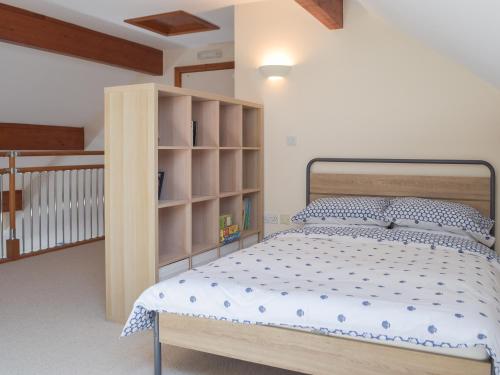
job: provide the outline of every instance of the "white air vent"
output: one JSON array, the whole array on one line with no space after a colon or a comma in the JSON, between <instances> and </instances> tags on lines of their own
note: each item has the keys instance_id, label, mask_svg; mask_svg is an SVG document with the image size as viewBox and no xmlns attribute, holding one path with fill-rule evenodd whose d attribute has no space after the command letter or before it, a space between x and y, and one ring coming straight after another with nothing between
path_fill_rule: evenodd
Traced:
<instances>
[{"instance_id":1,"label":"white air vent","mask_svg":"<svg viewBox=\"0 0 500 375\"><path fill-rule=\"evenodd\" d=\"M203 60L221 58L223 54L222 51L223 50L217 49L215 50L207 50L201 51L197 53L197 57L199 60Z\"/></svg>"}]
</instances>

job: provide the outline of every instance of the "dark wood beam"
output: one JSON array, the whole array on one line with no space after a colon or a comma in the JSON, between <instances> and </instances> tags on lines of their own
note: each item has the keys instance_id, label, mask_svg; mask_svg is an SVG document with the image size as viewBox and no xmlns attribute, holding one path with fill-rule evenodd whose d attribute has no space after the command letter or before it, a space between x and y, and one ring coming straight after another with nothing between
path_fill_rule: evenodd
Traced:
<instances>
[{"instance_id":1,"label":"dark wood beam","mask_svg":"<svg viewBox=\"0 0 500 375\"><path fill-rule=\"evenodd\" d=\"M339 29L343 28L343 0L294 0L299 4L316 18L329 29Z\"/></svg>"},{"instance_id":2,"label":"dark wood beam","mask_svg":"<svg viewBox=\"0 0 500 375\"><path fill-rule=\"evenodd\" d=\"M174 79L175 83L174 83L176 87L182 87L182 74L187 73L203 72L210 71L222 70L235 69L235 61L229 61L227 62L215 63L194 65L186 66L178 66L174 68Z\"/></svg>"},{"instance_id":3,"label":"dark wood beam","mask_svg":"<svg viewBox=\"0 0 500 375\"><path fill-rule=\"evenodd\" d=\"M86 28L70 23L15 7L0 3L0 40L11 43L87 60L154 75L163 75L163 51L147 46Z\"/></svg>"},{"instance_id":4,"label":"dark wood beam","mask_svg":"<svg viewBox=\"0 0 500 375\"><path fill-rule=\"evenodd\" d=\"M2 203L1 212L5 212L3 213L9 212L9 191L3 191L2 194ZM22 210L22 190L16 190L15 193L15 203L16 211Z\"/></svg>"},{"instance_id":5,"label":"dark wood beam","mask_svg":"<svg viewBox=\"0 0 500 375\"><path fill-rule=\"evenodd\" d=\"M84 128L80 127L56 126L7 123L0 123L0 150L83 150L85 145L84 142Z\"/></svg>"}]
</instances>

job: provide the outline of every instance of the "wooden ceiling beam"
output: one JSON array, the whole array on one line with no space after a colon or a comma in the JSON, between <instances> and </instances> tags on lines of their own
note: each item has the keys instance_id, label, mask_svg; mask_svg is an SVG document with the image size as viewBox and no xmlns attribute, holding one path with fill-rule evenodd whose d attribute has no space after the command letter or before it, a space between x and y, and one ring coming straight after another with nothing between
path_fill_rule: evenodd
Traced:
<instances>
[{"instance_id":1,"label":"wooden ceiling beam","mask_svg":"<svg viewBox=\"0 0 500 375\"><path fill-rule=\"evenodd\" d=\"M329 29L343 29L343 0L294 0Z\"/></svg>"},{"instance_id":2,"label":"wooden ceiling beam","mask_svg":"<svg viewBox=\"0 0 500 375\"><path fill-rule=\"evenodd\" d=\"M40 125L9 123L0 123L0 150L83 150L85 145L84 142L84 127L79 127Z\"/></svg>"},{"instance_id":3,"label":"wooden ceiling beam","mask_svg":"<svg viewBox=\"0 0 500 375\"><path fill-rule=\"evenodd\" d=\"M86 28L19 8L0 3L0 41L43 50L127 69L154 75L163 75L163 51L137 43Z\"/></svg>"}]
</instances>

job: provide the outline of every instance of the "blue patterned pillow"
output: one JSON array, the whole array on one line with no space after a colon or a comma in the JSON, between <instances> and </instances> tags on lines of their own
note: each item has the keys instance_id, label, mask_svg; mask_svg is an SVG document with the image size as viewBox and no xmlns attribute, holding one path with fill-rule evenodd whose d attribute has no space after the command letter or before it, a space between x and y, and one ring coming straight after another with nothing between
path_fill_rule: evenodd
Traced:
<instances>
[{"instance_id":1,"label":"blue patterned pillow","mask_svg":"<svg viewBox=\"0 0 500 375\"><path fill-rule=\"evenodd\" d=\"M494 221L481 215L477 210L469 206L462 204L448 201L406 197L392 199L385 213L385 219L401 226L435 230L444 230L453 233L464 234L468 234L478 241L488 246L493 246L495 239L490 232Z\"/></svg>"},{"instance_id":2,"label":"blue patterned pillow","mask_svg":"<svg viewBox=\"0 0 500 375\"><path fill-rule=\"evenodd\" d=\"M391 222L385 220L384 213L389 204L389 199L378 197L333 197L331 198L324 198L318 199L309 204L306 208L295 215L291 219L293 223L302 223L315 224L319 223L340 224L369 224L383 226L388 226Z\"/></svg>"}]
</instances>

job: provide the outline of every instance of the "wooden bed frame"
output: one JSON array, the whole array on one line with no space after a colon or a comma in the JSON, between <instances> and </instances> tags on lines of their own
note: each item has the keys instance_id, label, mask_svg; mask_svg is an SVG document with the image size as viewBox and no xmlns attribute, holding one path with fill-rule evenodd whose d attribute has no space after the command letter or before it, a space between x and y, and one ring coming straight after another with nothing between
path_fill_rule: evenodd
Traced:
<instances>
[{"instance_id":1,"label":"wooden bed frame","mask_svg":"<svg viewBox=\"0 0 500 375\"><path fill-rule=\"evenodd\" d=\"M278 327L243 324L164 313L155 313L154 335L155 375L161 375L161 343L315 375L395 375L408 374L431 375L489 375L493 373L493 367L490 362L456 357L326 335ZM307 166L306 203L319 197L348 195L371 196L413 196L458 201L472 206L495 219L495 172L493 167L485 161L462 160L390 159L312 159ZM481 165L489 169L490 177L426 176L322 173L311 172L314 163L367 163L400 164Z\"/></svg>"}]
</instances>

